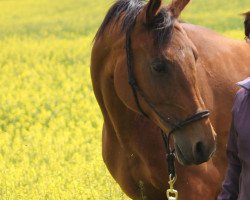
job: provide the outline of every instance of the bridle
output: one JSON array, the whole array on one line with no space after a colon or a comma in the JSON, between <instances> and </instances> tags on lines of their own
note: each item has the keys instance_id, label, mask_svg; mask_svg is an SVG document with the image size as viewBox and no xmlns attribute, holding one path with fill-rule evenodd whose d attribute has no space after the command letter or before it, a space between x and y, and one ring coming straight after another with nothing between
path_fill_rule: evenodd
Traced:
<instances>
[{"instance_id":1,"label":"bridle","mask_svg":"<svg viewBox=\"0 0 250 200\"><path fill-rule=\"evenodd\" d=\"M145 117L149 118L145 111L143 109L140 103L138 96L145 102L163 122L170 125L171 129L168 133L164 133L163 129L161 132L164 144L166 151L166 157L168 165L168 172L170 177L175 178L176 175L174 162L175 158L174 149L172 150L170 146L170 139L172 134L176 131L192 123L203 119L208 117L211 113L207 110L200 111L189 117L183 120L184 121L177 122L170 117L164 117L161 113L140 88L137 83L133 72L133 51L131 46L132 44L131 38L132 28L131 28L127 30L126 35L126 50L127 62L128 78L128 82L131 87L136 104L138 109Z\"/></svg>"}]
</instances>

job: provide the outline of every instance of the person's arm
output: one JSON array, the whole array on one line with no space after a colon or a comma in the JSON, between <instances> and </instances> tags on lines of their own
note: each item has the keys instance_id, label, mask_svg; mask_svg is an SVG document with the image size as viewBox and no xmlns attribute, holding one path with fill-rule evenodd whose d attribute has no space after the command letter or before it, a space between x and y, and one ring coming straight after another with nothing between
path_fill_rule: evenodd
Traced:
<instances>
[{"instance_id":1,"label":"person's arm","mask_svg":"<svg viewBox=\"0 0 250 200\"><path fill-rule=\"evenodd\" d=\"M235 200L238 198L239 190L239 179L241 171L241 163L238 157L237 140L237 133L234 127L234 123L232 122L229 136L227 149L228 165L228 169L227 169L225 178L222 186L222 190L219 196L218 195L218 200Z\"/></svg>"}]
</instances>

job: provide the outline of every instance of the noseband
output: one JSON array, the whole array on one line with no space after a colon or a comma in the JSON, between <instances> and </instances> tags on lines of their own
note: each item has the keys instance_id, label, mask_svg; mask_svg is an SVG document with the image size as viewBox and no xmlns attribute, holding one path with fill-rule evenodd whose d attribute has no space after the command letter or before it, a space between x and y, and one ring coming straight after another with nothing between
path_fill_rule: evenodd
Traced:
<instances>
[{"instance_id":1,"label":"noseband","mask_svg":"<svg viewBox=\"0 0 250 200\"><path fill-rule=\"evenodd\" d=\"M126 50L127 62L128 78L128 82L131 87L135 101L139 111L146 117L149 118L147 114L145 112L140 104L138 97L139 95L146 103L163 122L170 125L171 129L168 133L164 133L162 129L161 132L166 150L166 156L168 164L168 172L169 174L172 178L176 176L175 173L174 158L175 160L174 148L172 151L170 145L170 138L173 133L178 130L192 123L203 119L208 117L211 113L207 110L204 110L196 113L180 122L176 122L173 118L169 117L165 117L158 111L156 107L145 94L140 88L137 83L133 72L133 53L131 45L131 38L132 28L126 32Z\"/></svg>"}]
</instances>

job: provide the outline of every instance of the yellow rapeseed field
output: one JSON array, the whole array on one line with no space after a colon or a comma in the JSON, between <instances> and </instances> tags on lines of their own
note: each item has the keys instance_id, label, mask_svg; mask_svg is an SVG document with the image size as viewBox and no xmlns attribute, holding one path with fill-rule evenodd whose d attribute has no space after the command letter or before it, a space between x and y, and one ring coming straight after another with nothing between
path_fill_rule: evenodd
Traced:
<instances>
[{"instance_id":1,"label":"yellow rapeseed field","mask_svg":"<svg viewBox=\"0 0 250 200\"><path fill-rule=\"evenodd\" d=\"M107 10L111 4L111 0L98 0L92 1L78 0L0 0L0 199L12 200L49 199L118 200L128 199L120 190L118 186L112 179L103 163L101 156L101 139L102 117L93 94L89 73L90 55L93 37ZM242 18L237 14L250 9L250 0L212 0L208 1L200 0L194 0L183 15L183 19L198 24L204 25L213 28L222 33L239 39L243 38L243 29Z\"/></svg>"}]
</instances>

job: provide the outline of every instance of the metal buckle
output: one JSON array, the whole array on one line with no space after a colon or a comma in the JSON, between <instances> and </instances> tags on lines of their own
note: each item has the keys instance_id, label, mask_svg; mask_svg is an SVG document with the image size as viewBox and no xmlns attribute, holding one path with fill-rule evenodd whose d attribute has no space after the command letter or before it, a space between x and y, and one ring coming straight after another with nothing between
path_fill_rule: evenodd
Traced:
<instances>
[{"instance_id":1,"label":"metal buckle","mask_svg":"<svg viewBox=\"0 0 250 200\"><path fill-rule=\"evenodd\" d=\"M169 178L169 182L168 182L170 187L166 192L166 193L168 200L178 200L178 191L174 189L174 185L177 179L175 175L172 179L172 175L170 173Z\"/></svg>"}]
</instances>

